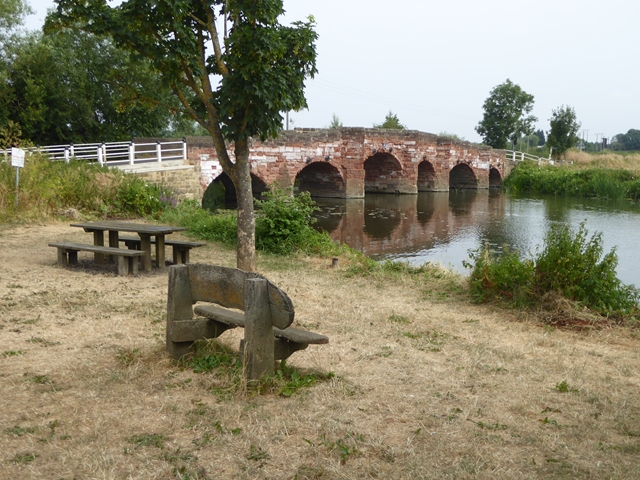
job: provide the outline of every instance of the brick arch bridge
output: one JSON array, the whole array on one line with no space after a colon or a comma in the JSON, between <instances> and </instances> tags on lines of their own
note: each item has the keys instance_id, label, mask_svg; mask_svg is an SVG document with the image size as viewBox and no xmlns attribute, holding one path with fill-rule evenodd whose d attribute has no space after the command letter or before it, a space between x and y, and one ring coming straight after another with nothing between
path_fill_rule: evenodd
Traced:
<instances>
[{"instance_id":1,"label":"brick arch bridge","mask_svg":"<svg viewBox=\"0 0 640 480\"><path fill-rule=\"evenodd\" d=\"M420 191L446 191L450 189L481 189L501 185L508 168L504 151L466 142L457 142L449 138L412 130L350 128L330 129L305 129L282 132L278 138L264 142L253 141L250 148L250 160L255 193L276 181L282 187L294 186L300 191L309 191L314 197L361 198L368 192L414 194ZM213 180L224 180L211 139L207 137L189 137L187 141L188 159L201 167L203 189Z\"/></svg>"}]
</instances>

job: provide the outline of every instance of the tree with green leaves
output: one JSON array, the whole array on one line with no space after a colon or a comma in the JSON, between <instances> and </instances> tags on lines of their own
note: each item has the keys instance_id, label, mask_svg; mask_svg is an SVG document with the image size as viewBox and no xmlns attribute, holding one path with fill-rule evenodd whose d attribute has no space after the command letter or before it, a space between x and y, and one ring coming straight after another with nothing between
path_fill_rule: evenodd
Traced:
<instances>
[{"instance_id":1,"label":"tree with green leaves","mask_svg":"<svg viewBox=\"0 0 640 480\"><path fill-rule=\"evenodd\" d=\"M10 31L23 24L24 18L27 15L33 13L33 12L28 3L23 0L2 0L0 3L0 39L3 39Z\"/></svg>"},{"instance_id":2,"label":"tree with green leaves","mask_svg":"<svg viewBox=\"0 0 640 480\"><path fill-rule=\"evenodd\" d=\"M562 106L553 110L550 122L550 130L547 136L547 145L553 148L553 158L562 158L567 150L575 146L579 140L577 133L581 125L577 120L575 111L571 106Z\"/></svg>"},{"instance_id":3,"label":"tree with green leaves","mask_svg":"<svg viewBox=\"0 0 640 480\"><path fill-rule=\"evenodd\" d=\"M629 129L627 133L624 134L622 133L615 135L614 140L611 145L617 150L628 150L626 151L640 150L640 130L636 129Z\"/></svg>"},{"instance_id":4,"label":"tree with green leaves","mask_svg":"<svg viewBox=\"0 0 640 480\"><path fill-rule=\"evenodd\" d=\"M75 30L64 29L51 33L32 32L12 37L12 41L5 48L5 54L0 60L0 99L4 107L0 113L0 128L12 122L19 125L23 136L38 145L95 142L126 139L135 136L159 136L170 134L170 129L182 128L183 119L172 114L168 107L178 107L178 102L168 88L163 86L158 75L149 67L149 63L116 48L110 39Z\"/></svg>"},{"instance_id":5,"label":"tree with green leaves","mask_svg":"<svg viewBox=\"0 0 640 480\"><path fill-rule=\"evenodd\" d=\"M341 128L344 126L343 125L338 116L334 113L332 116L332 118L329 128Z\"/></svg>"},{"instance_id":6,"label":"tree with green leaves","mask_svg":"<svg viewBox=\"0 0 640 480\"><path fill-rule=\"evenodd\" d=\"M538 142L537 144L541 146L544 146L546 142L546 138L543 130L541 129L539 129L534 132L534 133L538 138Z\"/></svg>"},{"instance_id":7,"label":"tree with green leaves","mask_svg":"<svg viewBox=\"0 0 640 480\"><path fill-rule=\"evenodd\" d=\"M180 101L182 110L207 130L212 137L219 161L236 188L238 203L238 232L237 267L246 271L256 271L255 246L255 226L249 157L249 148L252 136L263 140L277 136L283 125L282 112L301 110L307 106L304 94L304 81L316 74L316 35L313 16L305 22L296 22L291 26L282 26L277 19L284 13L282 0L184 0L180 2L169 0L126 0L115 6L109 6L106 0L56 0L58 10L47 19L47 29L66 26L112 37L117 47L129 50L147 59ZM218 32L223 23L225 32Z\"/></svg>"},{"instance_id":8,"label":"tree with green leaves","mask_svg":"<svg viewBox=\"0 0 640 480\"><path fill-rule=\"evenodd\" d=\"M489 96L485 101L483 106L484 112L483 118L475 128L476 132L483 137L483 142L494 148L504 149L508 146L508 142L516 142L521 135L531 135L533 131L533 124L537 121L536 117L530 114L534 104L534 97L522 90L520 86L507 79L504 83L497 86L492 89Z\"/></svg>"},{"instance_id":9,"label":"tree with green leaves","mask_svg":"<svg viewBox=\"0 0 640 480\"><path fill-rule=\"evenodd\" d=\"M374 128L379 128L392 129L405 130L407 126L401 124L396 114L391 111L389 111L382 123L373 125Z\"/></svg>"}]
</instances>

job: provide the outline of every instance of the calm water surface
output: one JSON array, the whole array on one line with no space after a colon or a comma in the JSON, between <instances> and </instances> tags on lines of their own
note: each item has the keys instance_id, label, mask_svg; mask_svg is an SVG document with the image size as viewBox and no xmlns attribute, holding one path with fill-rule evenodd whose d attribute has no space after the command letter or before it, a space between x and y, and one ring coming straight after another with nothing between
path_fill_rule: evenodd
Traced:
<instances>
[{"instance_id":1,"label":"calm water surface","mask_svg":"<svg viewBox=\"0 0 640 480\"><path fill-rule=\"evenodd\" d=\"M602 232L605 253L616 247L619 260L617 274L624 283L640 285L640 206L632 203L547 196L514 196L498 191L470 191L422 193L415 195L385 195L369 194L363 199L338 200L334 199L315 199L322 208L318 215L318 226L330 232L331 236L376 259L390 259L406 261L414 265L430 262L437 262L463 273L468 273L461 263L468 258L468 251L488 243L494 251L501 251L505 245L524 253L529 253L541 246L546 232L554 224L567 224L575 228L584 220L590 234Z\"/></svg>"}]
</instances>

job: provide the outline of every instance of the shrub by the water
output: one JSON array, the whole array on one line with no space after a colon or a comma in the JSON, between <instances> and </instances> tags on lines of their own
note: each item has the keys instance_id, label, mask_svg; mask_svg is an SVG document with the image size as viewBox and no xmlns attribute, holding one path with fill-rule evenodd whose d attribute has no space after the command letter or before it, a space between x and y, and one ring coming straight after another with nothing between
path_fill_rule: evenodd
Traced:
<instances>
[{"instance_id":1,"label":"shrub by the water","mask_svg":"<svg viewBox=\"0 0 640 480\"><path fill-rule=\"evenodd\" d=\"M282 255L300 251L310 254L330 255L339 251L340 247L332 241L328 234L314 230L312 214L317 207L307 192L294 197L275 186L271 191L265 193L266 201L256 200L256 249L267 252ZM196 200L182 202L176 207L165 211L157 218L163 222L188 227L190 234L197 238L212 241L218 241L233 247L237 241L237 215L235 211L221 210L213 213L200 207Z\"/></svg>"},{"instance_id":2,"label":"shrub by the water","mask_svg":"<svg viewBox=\"0 0 640 480\"><path fill-rule=\"evenodd\" d=\"M337 247L325 232L319 232L311 227L315 220L312 216L313 212L317 210L317 206L307 191L294 197L276 186L269 191L265 193L266 201L256 200L256 245L258 249L277 254L287 254L297 251L319 254L331 254Z\"/></svg>"},{"instance_id":3,"label":"shrub by the water","mask_svg":"<svg viewBox=\"0 0 640 480\"><path fill-rule=\"evenodd\" d=\"M590 237L583 222L576 231L572 231L566 226L553 226L545 237L543 248L536 253L533 259L521 259L517 252L508 252L495 259L486 247L470 252L471 262L464 262L472 271L469 279L471 295L480 302L496 299L505 301L515 306L533 305L549 293L556 293L569 300L575 301L601 314L608 315L624 315L638 313L639 290L634 287L625 285L617 278L615 270L618 261L615 249L603 255L602 237L599 232Z\"/></svg>"}]
</instances>

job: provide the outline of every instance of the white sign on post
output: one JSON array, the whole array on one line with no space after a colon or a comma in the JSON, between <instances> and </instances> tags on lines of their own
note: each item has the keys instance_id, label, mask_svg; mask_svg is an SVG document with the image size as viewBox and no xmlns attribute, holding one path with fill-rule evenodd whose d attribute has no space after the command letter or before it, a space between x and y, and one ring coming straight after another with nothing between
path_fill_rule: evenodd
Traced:
<instances>
[{"instance_id":1,"label":"white sign on post","mask_svg":"<svg viewBox=\"0 0 640 480\"><path fill-rule=\"evenodd\" d=\"M18 148L12 147L11 152L12 159L11 164L13 166L17 167L24 168L25 152L24 150Z\"/></svg>"}]
</instances>

